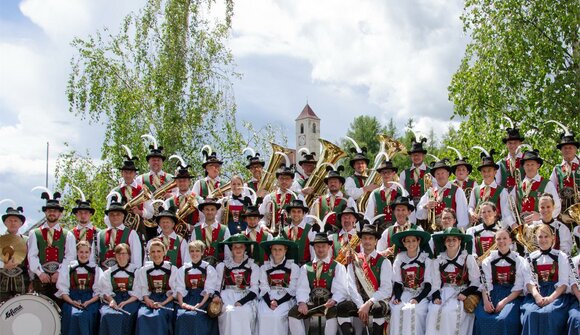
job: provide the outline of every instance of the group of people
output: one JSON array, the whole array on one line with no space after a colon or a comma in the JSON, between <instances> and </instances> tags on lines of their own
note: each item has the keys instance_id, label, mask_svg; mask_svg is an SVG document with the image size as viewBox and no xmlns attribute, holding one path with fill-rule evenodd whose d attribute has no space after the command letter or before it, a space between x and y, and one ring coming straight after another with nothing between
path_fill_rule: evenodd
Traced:
<instances>
[{"instance_id":1,"label":"group of people","mask_svg":"<svg viewBox=\"0 0 580 335\"><path fill-rule=\"evenodd\" d=\"M316 154L305 152L298 162L301 171L297 172L285 156L285 163L264 172L265 161L254 151L247 158L251 179L244 183L242 176L234 175L226 185L219 176L222 162L210 148L205 147L204 177L194 182L188 166L178 155L180 164L174 176L161 170L166 157L155 141L146 157L150 171L140 175L129 150L121 168L122 183L109 194L105 222L98 227L90 220L95 210L82 192L72 212L78 220L75 227L64 227L59 220L63 212L58 193L43 191L45 222L26 236L18 235L26 219L22 208L13 203L2 217L7 233L23 240L28 250L24 262L17 262L8 252L0 261L0 300L6 301L21 293L36 292L54 300L62 309L62 334L306 334L311 316L324 317L325 334L384 334L484 334L580 334L579 256L571 258L580 241L578 226L571 231L570 218L563 210L579 203L580 172L577 151L580 144L567 129L557 146L563 157L548 180L537 173L543 162L537 151L529 150L517 128L508 128L504 141L509 154L498 162L493 159L494 152L483 149L478 169L484 179L478 183L469 177L473 167L460 155L453 166L446 159L425 165L424 139L416 138L408 152L413 165L400 173L388 156L374 166L379 181L367 177L369 158L357 145L349 162L355 172L346 178L341 175L342 169L315 159ZM326 186L324 194L317 194L311 179L320 177ZM267 189L264 175L272 175L275 185ZM0 236L3 254L7 247ZM321 178L318 173L322 165L325 173Z\"/></svg>"}]
</instances>

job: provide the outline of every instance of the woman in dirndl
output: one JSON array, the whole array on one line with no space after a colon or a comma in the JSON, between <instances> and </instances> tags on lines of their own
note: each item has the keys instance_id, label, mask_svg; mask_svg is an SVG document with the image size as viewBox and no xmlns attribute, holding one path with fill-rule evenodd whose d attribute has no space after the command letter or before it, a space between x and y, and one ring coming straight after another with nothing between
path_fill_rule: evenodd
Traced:
<instances>
[{"instance_id":1,"label":"woman in dirndl","mask_svg":"<svg viewBox=\"0 0 580 335\"><path fill-rule=\"evenodd\" d=\"M435 247L441 252L433 263L433 270L432 283L435 290L432 295L432 301L429 306L426 324L430 334L471 335L473 330L474 314L466 312L464 305L468 303L473 304L474 297L477 293L480 282L479 270L475 258L466 251L471 249L471 236L463 233L457 228L448 228L443 233L432 236Z\"/></svg>"},{"instance_id":2,"label":"woman in dirndl","mask_svg":"<svg viewBox=\"0 0 580 335\"><path fill-rule=\"evenodd\" d=\"M431 292L432 284L432 261L428 253L430 236L427 232L416 229L409 230L397 233L392 236L392 242L402 251L395 257L393 268L393 297L390 303L391 317L389 326L391 335L415 334L420 335L425 334L426 319L429 305L427 298Z\"/></svg>"},{"instance_id":3,"label":"woman in dirndl","mask_svg":"<svg viewBox=\"0 0 580 335\"><path fill-rule=\"evenodd\" d=\"M511 249L512 245L512 239L509 232L505 229L499 229L495 235L497 250L492 250L488 257L484 259L481 266L484 277L482 277L482 299L475 311L475 318L474 335L494 334L515 335L521 333L520 311L521 297L524 287L524 277L526 273L526 264L524 259Z\"/></svg>"},{"instance_id":4,"label":"woman in dirndl","mask_svg":"<svg viewBox=\"0 0 580 335\"><path fill-rule=\"evenodd\" d=\"M102 275L102 270L94 265L89 265L91 250L91 246L89 242L85 241L81 241L76 245L77 253L77 259L70 262L68 266L61 267L58 279L56 286L58 290L55 295L64 301L62 308L62 334L67 335L71 334L88 335L97 334L98 328L99 293L98 288L98 283Z\"/></svg>"},{"instance_id":5,"label":"woman in dirndl","mask_svg":"<svg viewBox=\"0 0 580 335\"><path fill-rule=\"evenodd\" d=\"M256 305L256 298L259 292L259 268L248 255L251 246L258 247L255 242L251 240L243 234L237 234L232 236L220 243L220 247L230 246L232 257L217 265L216 269L218 278L219 288L219 296L213 297L214 300L223 300L222 314L218 317L219 331L220 335L251 335L255 334Z\"/></svg>"},{"instance_id":6,"label":"woman in dirndl","mask_svg":"<svg viewBox=\"0 0 580 335\"><path fill-rule=\"evenodd\" d=\"M114 335L133 334L137 312L140 298L133 288L137 266L129 262L131 255L131 251L128 244L122 243L117 245L114 249L116 264L105 271L99 283L99 289L101 297L104 302L100 310L101 316L99 330L99 335Z\"/></svg>"},{"instance_id":7,"label":"woman in dirndl","mask_svg":"<svg viewBox=\"0 0 580 335\"><path fill-rule=\"evenodd\" d=\"M260 243L266 254L270 255L269 260L264 263L260 269L260 291L261 299L258 305L258 334L265 335L285 335L289 333L288 322L288 312L295 304L296 287L298 279L300 268L295 262L297 254L297 247L296 243L281 236L279 236L271 240Z\"/></svg>"},{"instance_id":8,"label":"woman in dirndl","mask_svg":"<svg viewBox=\"0 0 580 335\"><path fill-rule=\"evenodd\" d=\"M174 312L173 293L177 287L176 278L177 268L167 261L164 261L166 250L165 244L159 238L154 238L149 245L149 256L152 262L147 262L136 274L135 285L138 295L143 297L143 301L138 311L135 334L140 335L156 334L154 335L173 334Z\"/></svg>"},{"instance_id":9,"label":"woman in dirndl","mask_svg":"<svg viewBox=\"0 0 580 335\"><path fill-rule=\"evenodd\" d=\"M569 282L569 274L570 268L566 254L552 248L554 241L554 233L548 225L542 225L537 228L535 233L539 249L529 254L527 277L525 281L527 293L521 307L521 320L523 328L522 334L528 335L549 334L565 334L568 316L568 311L571 301L571 296L566 293Z\"/></svg>"},{"instance_id":10,"label":"woman in dirndl","mask_svg":"<svg viewBox=\"0 0 580 335\"><path fill-rule=\"evenodd\" d=\"M218 330L216 320L208 317L206 311L211 297L213 297L218 285L216 270L207 262L201 260L205 250L205 244L201 241L197 240L189 243L188 248L191 261L186 263L177 271L177 295L178 307L175 325L175 335L201 335L218 334Z\"/></svg>"},{"instance_id":11,"label":"woman in dirndl","mask_svg":"<svg viewBox=\"0 0 580 335\"><path fill-rule=\"evenodd\" d=\"M572 259L572 264L573 266L570 272L570 285L573 296L571 305L568 314L568 335L576 335L580 334L580 273L579 269L580 265L580 254Z\"/></svg>"}]
</instances>

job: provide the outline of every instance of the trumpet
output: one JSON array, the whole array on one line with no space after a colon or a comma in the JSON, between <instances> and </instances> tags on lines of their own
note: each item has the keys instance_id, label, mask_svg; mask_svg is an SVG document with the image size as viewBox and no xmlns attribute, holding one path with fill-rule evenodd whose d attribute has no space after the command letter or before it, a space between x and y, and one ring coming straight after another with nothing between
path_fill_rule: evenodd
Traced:
<instances>
[{"instance_id":1,"label":"trumpet","mask_svg":"<svg viewBox=\"0 0 580 335\"><path fill-rule=\"evenodd\" d=\"M423 180L425 189L429 192L429 201L437 201L433 192L433 188L432 175L429 173L425 173ZM433 232L437 230L438 228L437 221L436 212L435 208L432 208L428 210L428 223L431 231Z\"/></svg>"}]
</instances>

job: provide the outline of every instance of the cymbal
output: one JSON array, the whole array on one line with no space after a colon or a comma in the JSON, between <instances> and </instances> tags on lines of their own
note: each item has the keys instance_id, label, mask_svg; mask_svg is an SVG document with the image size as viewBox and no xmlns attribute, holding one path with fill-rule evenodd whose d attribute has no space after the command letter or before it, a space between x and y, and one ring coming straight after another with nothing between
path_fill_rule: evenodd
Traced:
<instances>
[{"instance_id":1,"label":"cymbal","mask_svg":"<svg viewBox=\"0 0 580 335\"><path fill-rule=\"evenodd\" d=\"M22 237L10 234L0 236L0 250L1 254L0 256L5 263L12 259L17 264L21 264L24 260L27 253L27 249L25 241Z\"/></svg>"}]
</instances>

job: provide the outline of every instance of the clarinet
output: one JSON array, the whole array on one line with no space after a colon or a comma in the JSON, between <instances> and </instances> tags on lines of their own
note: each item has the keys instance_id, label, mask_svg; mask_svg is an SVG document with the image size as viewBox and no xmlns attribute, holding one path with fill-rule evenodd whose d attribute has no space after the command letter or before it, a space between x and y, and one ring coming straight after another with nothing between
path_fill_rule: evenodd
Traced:
<instances>
[{"instance_id":1,"label":"clarinet","mask_svg":"<svg viewBox=\"0 0 580 335\"><path fill-rule=\"evenodd\" d=\"M538 276L534 269L531 259L530 255L527 248L525 250L525 257L524 257L528 264L529 265L532 276L532 279L534 283L534 285L538 291L539 293L539 287L538 282L539 284Z\"/></svg>"},{"instance_id":2,"label":"clarinet","mask_svg":"<svg viewBox=\"0 0 580 335\"><path fill-rule=\"evenodd\" d=\"M485 275L482 264L478 264L478 268L480 273L480 282L483 286L483 292L486 296L489 302L492 303L491 297L488 289L486 276Z\"/></svg>"}]
</instances>

